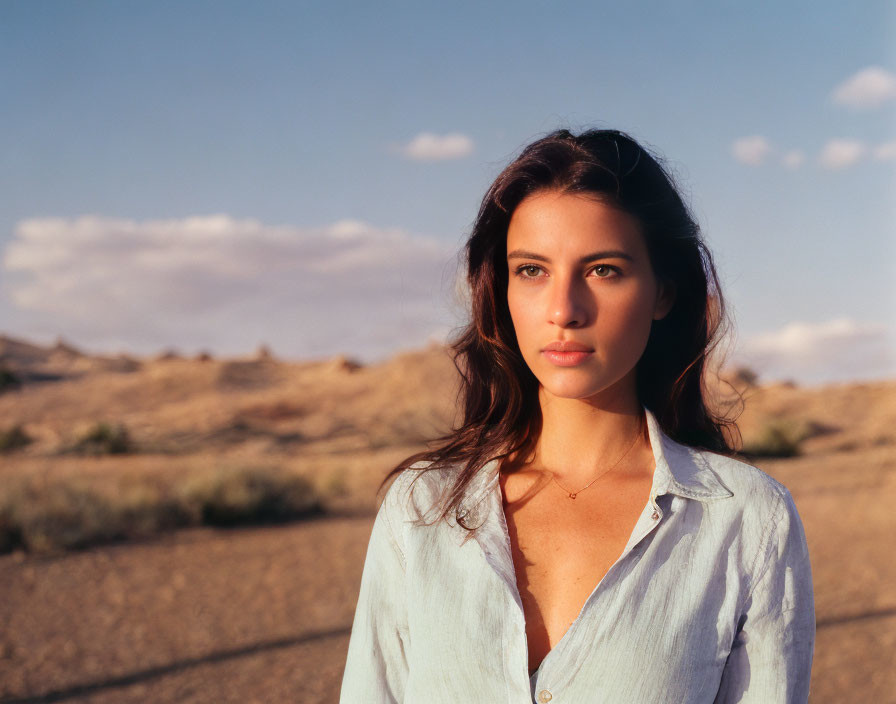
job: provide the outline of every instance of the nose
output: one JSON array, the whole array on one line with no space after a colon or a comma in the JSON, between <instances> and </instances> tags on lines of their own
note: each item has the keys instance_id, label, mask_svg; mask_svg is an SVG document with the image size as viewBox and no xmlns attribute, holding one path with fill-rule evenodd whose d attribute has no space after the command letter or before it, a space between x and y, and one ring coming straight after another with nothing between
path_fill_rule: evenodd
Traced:
<instances>
[{"instance_id":1,"label":"nose","mask_svg":"<svg viewBox=\"0 0 896 704\"><path fill-rule=\"evenodd\" d=\"M584 293L581 289L585 284L573 278L563 280L557 277L552 288L549 304L549 322L563 328L572 327L580 327L586 324L587 308L585 304Z\"/></svg>"}]
</instances>

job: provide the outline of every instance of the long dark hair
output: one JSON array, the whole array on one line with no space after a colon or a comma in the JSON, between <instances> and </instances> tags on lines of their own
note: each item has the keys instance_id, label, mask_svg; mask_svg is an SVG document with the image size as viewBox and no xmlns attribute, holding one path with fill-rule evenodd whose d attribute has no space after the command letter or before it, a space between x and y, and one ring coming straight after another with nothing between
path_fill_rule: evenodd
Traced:
<instances>
[{"instance_id":1,"label":"long dark hair","mask_svg":"<svg viewBox=\"0 0 896 704\"><path fill-rule=\"evenodd\" d=\"M646 348L636 368L638 400L655 415L662 430L679 443L724 454L732 454L725 434L732 422L714 413L707 405L704 377L709 356L720 340L728 319L712 257L689 210L660 158L650 153L629 136L616 130L588 130L577 136L562 128L530 144L500 173L484 197L465 249L467 282L471 293L471 319L450 345L461 380L458 400L464 409L461 425L429 444L434 448L410 456L390 471L381 484L419 462L429 463L420 470L458 469L440 507L439 520L454 512L458 524L472 531L457 510L472 479L489 461L532 450L542 428L537 381L519 351L507 302L506 235L513 211L528 195L547 190L590 195L639 219L655 276L674 285L675 301L667 316L653 322Z\"/></svg>"}]
</instances>

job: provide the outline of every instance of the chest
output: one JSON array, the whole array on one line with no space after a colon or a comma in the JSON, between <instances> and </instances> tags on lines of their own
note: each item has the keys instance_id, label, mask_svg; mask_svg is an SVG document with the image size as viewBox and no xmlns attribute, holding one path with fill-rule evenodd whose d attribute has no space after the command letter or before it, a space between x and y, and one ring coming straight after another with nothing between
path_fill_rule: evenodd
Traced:
<instances>
[{"instance_id":1,"label":"chest","mask_svg":"<svg viewBox=\"0 0 896 704\"><path fill-rule=\"evenodd\" d=\"M572 504L586 498L587 491L550 514L550 503L524 499L502 507L502 494L495 492L475 516L482 529L467 541L461 528L440 524L406 530L406 581L400 592L407 601L410 676L404 701L463 701L476 691L476 701L531 701L529 676L540 666L536 690L549 689L555 701L710 702L732 642L748 584L741 558L752 563L756 546L745 552L741 545L741 519L734 528L728 515L707 511L704 504L668 495L658 496L661 520L650 521L649 486L631 500L630 529L617 527L617 521L569 519ZM643 511L632 550L607 574L632 535ZM617 544L602 561L594 556L601 542L612 542L614 534ZM568 538L583 533L591 538L571 549ZM608 510L591 507L590 513L607 516ZM565 579L580 590L565 590L561 582Z\"/></svg>"},{"instance_id":2,"label":"chest","mask_svg":"<svg viewBox=\"0 0 896 704\"><path fill-rule=\"evenodd\" d=\"M525 615L530 671L535 669L544 657L561 639L578 615L587 599L622 553L649 498L650 478L646 477L610 486L587 497L584 493L573 500L548 484L523 500L503 502L516 580ZM515 495L512 486L505 496L511 498Z\"/></svg>"}]
</instances>

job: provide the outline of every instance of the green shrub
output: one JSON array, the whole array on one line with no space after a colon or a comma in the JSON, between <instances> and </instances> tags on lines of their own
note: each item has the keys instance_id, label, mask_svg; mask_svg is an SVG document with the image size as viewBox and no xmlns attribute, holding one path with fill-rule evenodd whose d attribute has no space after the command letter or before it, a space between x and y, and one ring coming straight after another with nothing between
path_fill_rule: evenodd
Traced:
<instances>
[{"instance_id":1,"label":"green shrub","mask_svg":"<svg viewBox=\"0 0 896 704\"><path fill-rule=\"evenodd\" d=\"M33 439L26 434L21 424L16 424L5 430L0 430L0 452L10 452L28 445Z\"/></svg>"},{"instance_id":2,"label":"green shrub","mask_svg":"<svg viewBox=\"0 0 896 704\"><path fill-rule=\"evenodd\" d=\"M125 454L132 451L132 444L126 427L121 423L114 425L104 422L97 422L77 439L73 448L75 452L94 455Z\"/></svg>"},{"instance_id":3,"label":"green shrub","mask_svg":"<svg viewBox=\"0 0 896 704\"><path fill-rule=\"evenodd\" d=\"M238 468L234 469L223 469L210 476L195 479L182 487L181 494L186 505L203 524L218 526L228 526L252 523L273 523L285 521L321 511L322 505L319 494L310 482L304 478L268 468Z\"/></svg>"},{"instance_id":4,"label":"green shrub","mask_svg":"<svg viewBox=\"0 0 896 704\"><path fill-rule=\"evenodd\" d=\"M5 366L0 366L0 393L8 389L17 388L22 382L16 374Z\"/></svg>"},{"instance_id":5,"label":"green shrub","mask_svg":"<svg viewBox=\"0 0 896 704\"><path fill-rule=\"evenodd\" d=\"M745 441L742 453L751 457L793 457L801 454L800 446L803 440L813 434L808 424L793 419L779 418L768 418L754 436Z\"/></svg>"},{"instance_id":6,"label":"green shrub","mask_svg":"<svg viewBox=\"0 0 896 704\"><path fill-rule=\"evenodd\" d=\"M343 469L330 473L325 484L325 491L329 496L334 497L346 496L350 493L346 475L346 471Z\"/></svg>"},{"instance_id":7,"label":"green shrub","mask_svg":"<svg viewBox=\"0 0 896 704\"><path fill-rule=\"evenodd\" d=\"M182 503L158 489L147 485L136 485L128 489L114 501L115 522L117 526L116 537L127 538L136 538L149 537L170 530L195 524L195 520L188 509Z\"/></svg>"},{"instance_id":8,"label":"green shrub","mask_svg":"<svg viewBox=\"0 0 896 704\"><path fill-rule=\"evenodd\" d=\"M0 501L0 554L9 552L21 545L21 535L10 504L6 501Z\"/></svg>"},{"instance_id":9,"label":"green shrub","mask_svg":"<svg viewBox=\"0 0 896 704\"><path fill-rule=\"evenodd\" d=\"M35 486L22 487L7 498L7 513L13 528L10 532L25 549L32 552L52 552L60 550L79 548L118 537L118 528L113 508L108 501L94 491L75 482L59 482L38 490Z\"/></svg>"},{"instance_id":10,"label":"green shrub","mask_svg":"<svg viewBox=\"0 0 896 704\"><path fill-rule=\"evenodd\" d=\"M269 468L223 469L213 475L193 477L169 492L148 483L137 484L111 495L100 492L78 479L61 480L45 486L26 483L0 485L0 553L20 548L35 553L49 553L80 548L116 540L150 537L169 530L192 525L229 526L281 522L323 511L321 497L312 484L304 478Z\"/></svg>"}]
</instances>

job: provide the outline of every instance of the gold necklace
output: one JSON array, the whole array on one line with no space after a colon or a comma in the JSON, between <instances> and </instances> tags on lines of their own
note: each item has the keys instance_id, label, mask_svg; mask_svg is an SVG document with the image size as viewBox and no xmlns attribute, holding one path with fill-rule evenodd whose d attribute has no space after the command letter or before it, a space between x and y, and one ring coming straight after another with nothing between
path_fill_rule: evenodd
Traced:
<instances>
[{"instance_id":1,"label":"gold necklace","mask_svg":"<svg viewBox=\"0 0 896 704\"><path fill-rule=\"evenodd\" d=\"M631 443L623 454L607 469L582 488L575 492L571 492L561 485L557 480L555 475L551 472L551 479L566 493L570 499L575 499L578 493L580 493L591 486L593 484L600 478L608 473L617 466L628 453L629 453L636 442L641 430L641 420Z\"/></svg>"}]
</instances>

